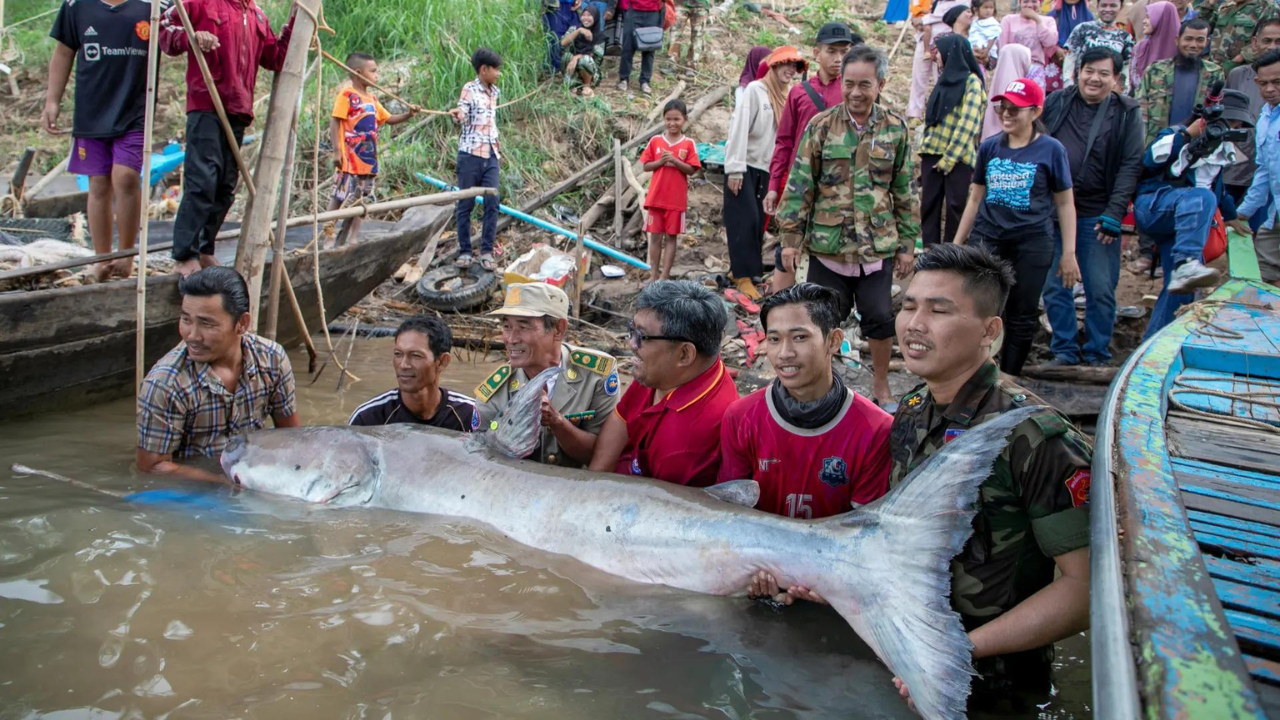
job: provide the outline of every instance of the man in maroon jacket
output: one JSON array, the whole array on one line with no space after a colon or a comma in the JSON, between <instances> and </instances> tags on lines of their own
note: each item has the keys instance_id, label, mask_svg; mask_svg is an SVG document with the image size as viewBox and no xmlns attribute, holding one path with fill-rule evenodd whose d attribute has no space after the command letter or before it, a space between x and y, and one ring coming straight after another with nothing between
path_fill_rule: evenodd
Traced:
<instances>
[{"instance_id":1,"label":"man in maroon jacket","mask_svg":"<svg viewBox=\"0 0 1280 720\"><path fill-rule=\"evenodd\" d=\"M774 152L771 160L769 190L764 201L765 212L770 215L775 214L780 196L785 187L796 149L810 120L820 112L843 102L840 75L841 60L852 46L864 42L862 37L854 33L844 23L828 23L820 28L815 41L816 74L791 88L779 123ZM773 292L790 287L795 281L794 267L784 267L779 244L775 260L775 271L771 282Z\"/></svg>"},{"instance_id":2,"label":"man in maroon jacket","mask_svg":"<svg viewBox=\"0 0 1280 720\"><path fill-rule=\"evenodd\" d=\"M178 272L184 276L215 263L214 240L233 201L239 173L230 144L226 137L175 6L162 15L159 42L161 50L172 57L188 53L186 151L184 166L184 194L174 222L172 255ZM238 145L242 143L244 130L253 121L253 105L258 66L274 72L282 68L292 28L292 17L277 38L264 14L252 0L187 0L183 3L190 17L199 50L203 52Z\"/></svg>"}]
</instances>

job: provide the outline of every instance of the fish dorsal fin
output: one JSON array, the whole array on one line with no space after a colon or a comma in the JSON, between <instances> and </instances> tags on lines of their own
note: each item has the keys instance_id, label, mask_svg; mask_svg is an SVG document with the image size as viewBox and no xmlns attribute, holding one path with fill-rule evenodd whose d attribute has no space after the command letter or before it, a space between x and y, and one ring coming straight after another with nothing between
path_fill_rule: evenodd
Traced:
<instances>
[{"instance_id":1,"label":"fish dorsal fin","mask_svg":"<svg viewBox=\"0 0 1280 720\"><path fill-rule=\"evenodd\" d=\"M705 488L708 494L720 500L748 507L755 507L760 497L760 487L756 481L748 479L724 482Z\"/></svg>"}]
</instances>

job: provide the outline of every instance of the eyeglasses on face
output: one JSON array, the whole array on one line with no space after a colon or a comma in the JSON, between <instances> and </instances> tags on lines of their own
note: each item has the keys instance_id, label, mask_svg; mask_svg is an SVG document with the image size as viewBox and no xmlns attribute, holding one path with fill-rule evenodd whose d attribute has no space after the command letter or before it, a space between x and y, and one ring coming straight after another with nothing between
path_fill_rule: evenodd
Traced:
<instances>
[{"instance_id":1,"label":"eyeglasses on face","mask_svg":"<svg viewBox=\"0 0 1280 720\"><path fill-rule=\"evenodd\" d=\"M1020 115L1020 112L1027 108L1020 107L1007 103L1000 103L997 107L996 111L998 115L1015 116Z\"/></svg>"},{"instance_id":2,"label":"eyeglasses on face","mask_svg":"<svg viewBox=\"0 0 1280 720\"><path fill-rule=\"evenodd\" d=\"M630 344L633 350L638 351L645 341L656 340L662 340L676 342L687 342L692 343L692 340L681 336L651 335L646 334L638 328L633 322L628 322L628 328Z\"/></svg>"}]
</instances>

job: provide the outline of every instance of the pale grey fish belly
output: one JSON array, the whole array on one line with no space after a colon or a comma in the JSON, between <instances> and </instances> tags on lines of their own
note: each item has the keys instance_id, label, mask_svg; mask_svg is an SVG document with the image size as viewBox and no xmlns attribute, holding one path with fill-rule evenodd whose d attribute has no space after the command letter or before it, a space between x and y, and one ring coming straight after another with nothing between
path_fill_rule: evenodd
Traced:
<instances>
[{"instance_id":1,"label":"pale grey fish belly","mask_svg":"<svg viewBox=\"0 0 1280 720\"><path fill-rule=\"evenodd\" d=\"M704 490L651 480L552 467L467 449L459 435L422 426L398 425L373 428L312 427L258 432L229 447L222 460L225 471L248 488L337 505L367 506L464 518L489 526L522 545L569 556L618 577L712 594L741 594L754 570L767 569L783 583L809 586L829 601L890 669L908 684L921 715L929 720L963 718L971 673L971 647L957 614L949 608L950 561L968 539L979 485L988 476L1009 432L1039 408L1023 408L978 426L943 448L884 498L846 514L810 522L771 515L720 499ZM750 491L740 485L720 493L736 500L750 499Z\"/></svg>"}]
</instances>

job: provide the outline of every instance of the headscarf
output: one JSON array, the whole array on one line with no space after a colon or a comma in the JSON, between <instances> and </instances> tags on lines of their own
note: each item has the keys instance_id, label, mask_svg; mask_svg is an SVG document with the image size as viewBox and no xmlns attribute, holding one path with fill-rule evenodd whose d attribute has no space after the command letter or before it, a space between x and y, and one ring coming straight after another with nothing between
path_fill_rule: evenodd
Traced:
<instances>
[{"instance_id":1,"label":"headscarf","mask_svg":"<svg viewBox=\"0 0 1280 720\"><path fill-rule=\"evenodd\" d=\"M1177 38L1181 24L1177 9L1172 3L1163 1L1149 4L1146 9L1152 30L1137 46L1134 53L1131 76L1134 88L1138 87L1147 68L1153 63L1174 57L1177 52Z\"/></svg>"},{"instance_id":2,"label":"headscarf","mask_svg":"<svg viewBox=\"0 0 1280 720\"><path fill-rule=\"evenodd\" d=\"M755 78L757 80L762 80L766 76L770 69L767 60L764 60L759 63Z\"/></svg>"},{"instance_id":3,"label":"headscarf","mask_svg":"<svg viewBox=\"0 0 1280 720\"><path fill-rule=\"evenodd\" d=\"M749 52L739 79L739 87L744 88L751 82L756 79L755 75L759 65L771 52L770 48L763 46L754 46Z\"/></svg>"},{"instance_id":4,"label":"headscarf","mask_svg":"<svg viewBox=\"0 0 1280 720\"><path fill-rule=\"evenodd\" d=\"M969 74L977 75L981 81L981 71L967 39L955 33L951 33L938 38L936 46L943 65L939 78L928 100L926 115L926 126L937 126L963 101Z\"/></svg>"},{"instance_id":5,"label":"headscarf","mask_svg":"<svg viewBox=\"0 0 1280 720\"><path fill-rule=\"evenodd\" d=\"M943 24L951 27L954 33L954 25L956 21L963 12L967 10L971 10L970 6L966 5L958 5L953 7L945 13L942 19Z\"/></svg>"},{"instance_id":6,"label":"headscarf","mask_svg":"<svg viewBox=\"0 0 1280 720\"><path fill-rule=\"evenodd\" d=\"M581 11L590 15L593 19L591 27L587 28L592 34L593 42L598 42L603 36L602 18L599 7L594 2L585 5Z\"/></svg>"},{"instance_id":7,"label":"headscarf","mask_svg":"<svg viewBox=\"0 0 1280 720\"><path fill-rule=\"evenodd\" d=\"M1000 47L998 61L992 77L991 88L1005 88L1013 81L1025 76L1032 66L1031 52L1027 47L1019 44L1009 44ZM984 140L1003 131L1003 128L995 111L994 105L989 103L984 118L982 138Z\"/></svg>"},{"instance_id":8,"label":"headscarf","mask_svg":"<svg viewBox=\"0 0 1280 720\"><path fill-rule=\"evenodd\" d=\"M803 68L807 69L807 61L800 57L797 49L791 46L781 46L770 53L765 61L768 66L768 70L763 77L759 80L767 91L774 114L775 127L780 126L782 114L791 88L780 81L772 72L774 66L787 63L797 63Z\"/></svg>"},{"instance_id":9,"label":"headscarf","mask_svg":"<svg viewBox=\"0 0 1280 720\"><path fill-rule=\"evenodd\" d=\"M1082 23L1093 20L1094 16L1088 6L1086 0L1077 0L1074 4L1066 2L1066 0L1057 0L1056 6L1051 14L1056 20L1058 31L1058 45L1065 47L1068 39L1075 27Z\"/></svg>"}]
</instances>

